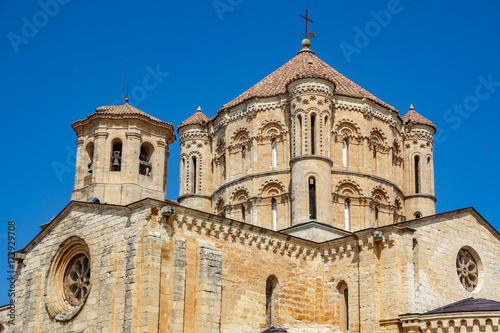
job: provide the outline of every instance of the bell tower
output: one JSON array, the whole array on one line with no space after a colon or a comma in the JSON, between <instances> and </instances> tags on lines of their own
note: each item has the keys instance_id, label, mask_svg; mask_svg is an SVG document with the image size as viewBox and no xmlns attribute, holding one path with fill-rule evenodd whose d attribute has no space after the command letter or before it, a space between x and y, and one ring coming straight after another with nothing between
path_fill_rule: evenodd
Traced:
<instances>
[{"instance_id":1,"label":"bell tower","mask_svg":"<svg viewBox=\"0 0 500 333\"><path fill-rule=\"evenodd\" d=\"M122 105L98 107L94 113L71 124L78 137L75 178L75 184L71 199L77 201L89 201L96 198L102 203L125 205L146 198L164 200L166 195L167 168L169 153L169 145L176 140L173 125L155 118L127 103Z\"/></svg>"}]
</instances>

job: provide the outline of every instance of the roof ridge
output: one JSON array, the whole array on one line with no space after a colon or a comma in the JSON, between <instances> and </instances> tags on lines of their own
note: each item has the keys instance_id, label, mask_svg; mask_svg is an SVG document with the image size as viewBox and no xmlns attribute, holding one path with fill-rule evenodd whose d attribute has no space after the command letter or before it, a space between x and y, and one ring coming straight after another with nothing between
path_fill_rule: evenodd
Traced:
<instances>
[{"instance_id":1,"label":"roof ridge","mask_svg":"<svg viewBox=\"0 0 500 333\"><path fill-rule=\"evenodd\" d=\"M108 105L97 107L95 110L95 112L89 115L84 119L75 121L72 125L89 118L95 115L117 115L115 116L124 115L139 115L147 118L158 123L167 124L173 127L173 125L167 122L161 120L127 103L116 105Z\"/></svg>"}]
</instances>

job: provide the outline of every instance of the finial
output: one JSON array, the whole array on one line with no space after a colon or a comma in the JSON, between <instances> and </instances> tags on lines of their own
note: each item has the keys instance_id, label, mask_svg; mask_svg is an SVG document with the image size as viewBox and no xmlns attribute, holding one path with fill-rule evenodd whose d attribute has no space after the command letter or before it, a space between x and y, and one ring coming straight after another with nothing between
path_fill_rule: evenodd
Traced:
<instances>
[{"instance_id":1,"label":"finial","mask_svg":"<svg viewBox=\"0 0 500 333\"><path fill-rule=\"evenodd\" d=\"M311 44L310 40L307 38L316 38L316 33L308 31L308 22L314 23L314 21L308 18L308 11L306 8L306 12L305 16L303 15L298 15L301 17L305 19L305 32L297 32L300 34L304 35L305 39L302 42L303 50L308 50Z\"/></svg>"},{"instance_id":2,"label":"finial","mask_svg":"<svg viewBox=\"0 0 500 333\"><path fill-rule=\"evenodd\" d=\"M128 85L127 88L127 95L125 94L126 80L127 60L126 59L125 63L124 78L123 84L122 97L122 103L123 103L125 99L125 103L128 103Z\"/></svg>"},{"instance_id":3,"label":"finial","mask_svg":"<svg viewBox=\"0 0 500 333\"><path fill-rule=\"evenodd\" d=\"M303 50L309 49L310 45L311 45L311 41L310 40L306 38L307 39L303 39L302 44Z\"/></svg>"},{"instance_id":4,"label":"finial","mask_svg":"<svg viewBox=\"0 0 500 333\"><path fill-rule=\"evenodd\" d=\"M410 110L414 110L413 104L410 105Z\"/></svg>"},{"instance_id":5,"label":"finial","mask_svg":"<svg viewBox=\"0 0 500 333\"><path fill-rule=\"evenodd\" d=\"M202 112L201 106L200 105L197 109L197 112Z\"/></svg>"}]
</instances>

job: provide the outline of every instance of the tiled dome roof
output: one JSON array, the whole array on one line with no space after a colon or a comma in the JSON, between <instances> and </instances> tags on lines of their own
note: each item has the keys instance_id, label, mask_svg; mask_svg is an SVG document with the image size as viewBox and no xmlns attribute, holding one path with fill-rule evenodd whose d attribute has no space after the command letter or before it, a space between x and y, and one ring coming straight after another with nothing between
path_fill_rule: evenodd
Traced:
<instances>
[{"instance_id":1,"label":"tiled dome roof","mask_svg":"<svg viewBox=\"0 0 500 333\"><path fill-rule=\"evenodd\" d=\"M336 87L335 94L359 98L366 98L378 104L395 111L395 108L382 101L341 74L317 57L313 52L308 49L300 50L297 55L285 64L248 90L229 103L223 105L222 110L231 108L245 101L255 97L266 97L279 95L285 93L288 84L295 80L303 78L319 78L327 80L335 84Z\"/></svg>"},{"instance_id":2,"label":"tiled dome roof","mask_svg":"<svg viewBox=\"0 0 500 333\"><path fill-rule=\"evenodd\" d=\"M201 111L201 107L198 107L197 112L192 115L192 116L185 120L178 126L178 130L182 127L184 126L198 124L203 124L208 122L209 118Z\"/></svg>"},{"instance_id":3,"label":"tiled dome roof","mask_svg":"<svg viewBox=\"0 0 500 333\"><path fill-rule=\"evenodd\" d=\"M402 118L405 123L409 123L427 125L436 128L436 127L432 122L421 115L415 111L413 105L411 105L408 113L402 117Z\"/></svg>"}]
</instances>

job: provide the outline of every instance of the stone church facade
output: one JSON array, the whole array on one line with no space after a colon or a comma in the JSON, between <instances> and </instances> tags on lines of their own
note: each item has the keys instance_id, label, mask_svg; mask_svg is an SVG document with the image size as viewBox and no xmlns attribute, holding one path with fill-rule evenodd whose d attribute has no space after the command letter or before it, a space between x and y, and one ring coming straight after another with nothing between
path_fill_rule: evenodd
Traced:
<instances>
[{"instance_id":1,"label":"stone church facade","mask_svg":"<svg viewBox=\"0 0 500 333\"><path fill-rule=\"evenodd\" d=\"M181 150L179 200L165 200L169 147L176 139L173 126L127 104L97 108L93 114L72 124L78 138L75 184L70 203L22 250L16 253L17 298L15 332L366 332L497 332L500 328L500 234L472 208L435 214L433 154L434 125L411 108L405 116L334 70L311 51L309 40L303 40L303 48L295 57L209 118L199 109L177 128Z\"/></svg>"}]
</instances>

